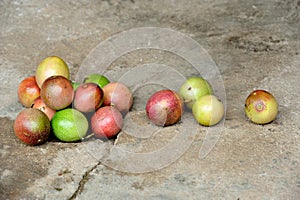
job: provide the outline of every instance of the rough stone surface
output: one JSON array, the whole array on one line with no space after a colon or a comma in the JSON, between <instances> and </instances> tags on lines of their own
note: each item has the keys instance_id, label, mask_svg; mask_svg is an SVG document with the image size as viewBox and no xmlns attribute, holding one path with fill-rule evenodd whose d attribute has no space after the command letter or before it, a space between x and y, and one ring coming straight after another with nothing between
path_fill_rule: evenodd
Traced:
<instances>
[{"instance_id":1,"label":"rough stone surface","mask_svg":"<svg viewBox=\"0 0 300 200\"><path fill-rule=\"evenodd\" d=\"M55 0L46 2L35 0L14 1L2 0L0 4L0 79L1 83L0 90L1 101L0 114L0 199L241 199L299 199L300 193L300 87L299 83L300 71L299 39L300 27L300 1L296 0L273 1L259 0L250 1L202 0L181 1L177 0L153 1L120 0L94 1L61 1ZM122 31L145 26L149 26L173 29L189 36L199 43L207 52L218 66L225 87L227 112L223 131L216 145L206 157L199 159L199 150L205 138L207 128L198 126L190 147L173 163L153 172L141 173L122 172L102 162L114 146L138 152L150 152L168 144L176 134L180 134L180 124L165 128L158 128L159 132L151 138L135 138L130 133L139 134L139 129L127 122L116 141L102 141L92 138L76 143L63 143L52 137L46 144L33 147L25 145L16 138L13 131L13 121L19 111L23 109L18 101L16 92L19 83L22 79L34 74L37 64L47 56L56 55L64 59L70 67L73 79L90 51L102 41ZM195 74L186 61L169 53L156 50L142 50L127 54L117 60L108 69L107 73L111 79L117 80L127 71L143 63L163 63L178 70L186 77ZM269 90L276 98L279 104L279 113L275 121L270 124L262 126L251 123L246 119L243 108L245 99L252 90L257 88ZM148 97L160 87L155 84L135 90L134 106L131 112L133 120L142 126L156 129L144 117L142 110ZM156 79L164 78L166 74L158 73ZM186 121L191 120L186 112Z\"/></svg>"}]
</instances>

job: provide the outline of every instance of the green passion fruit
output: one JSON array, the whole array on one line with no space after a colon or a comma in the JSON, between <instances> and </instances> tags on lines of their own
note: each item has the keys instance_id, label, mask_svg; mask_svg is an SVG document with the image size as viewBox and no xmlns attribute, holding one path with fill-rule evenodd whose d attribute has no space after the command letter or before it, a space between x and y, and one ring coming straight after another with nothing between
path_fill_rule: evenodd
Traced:
<instances>
[{"instance_id":1,"label":"green passion fruit","mask_svg":"<svg viewBox=\"0 0 300 200\"><path fill-rule=\"evenodd\" d=\"M51 123L54 135L60 140L66 142L73 142L78 141L84 138L85 137L89 126L87 118L79 111L75 109L71 108L67 108L62 110L56 112L56 113L52 119Z\"/></svg>"},{"instance_id":2,"label":"green passion fruit","mask_svg":"<svg viewBox=\"0 0 300 200\"><path fill-rule=\"evenodd\" d=\"M209 82L203 78L202 77L192 76L194 77L189 77L184 84L180 87L179 91L179 95L183 98L183 100L188 108L192 109L192 107L196 100L197 100L202 96L210 94L214 93L213 92L213 90Z\"/></svg>"},{"instance_id":3,"label":"green passion fruit","mask_svg":"<svg viewBox=\"0 0 300 200\"><path fill-rule=\"evenodd\" d=\"M220 122L224 115L224 106L223 104L216 96L212 95L205 95L201 97L193 104L192 111L194 117L198 123L204 126L212 126L217 124Z\"/></svg>"},{"instance_id":4,"label":"green passion fruit","mask_svg":"<svg viewBox=\"0 0 300 200\"><path fill-rule=\"evenodd\" d=\"M105 76L100 74L94 73L96 74L91 74L86 77L83 82L86 83L92 82L93 83L97 83L95 84L99 85L100 88L102 88L109 83L110 83L109 79Z\"/></svg>"}]
</instances>

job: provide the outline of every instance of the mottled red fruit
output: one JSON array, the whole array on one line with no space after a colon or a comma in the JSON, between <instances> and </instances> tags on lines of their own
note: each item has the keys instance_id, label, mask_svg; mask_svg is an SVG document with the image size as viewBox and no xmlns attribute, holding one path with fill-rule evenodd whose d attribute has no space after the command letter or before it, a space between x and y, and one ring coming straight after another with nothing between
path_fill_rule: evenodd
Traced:
<instances>
[{"instance_id":1,"label":"mottled red fruit","mask_svg":"<svg viewBox=\"0 0 300 200\"><path fill-rule=\"evenodd\" d=\"M123 121L122 115L119 110L111 106L106 106L99 108L93 115L91 119L91 126L94 133L96 137L101 138L106 138L108 139L113 137L117 135L120 131L122 127Z\"/></svg>"},{"instance_id":2,"label":"mottled red fruit","mask_svg":"<svg viewBox=\"0 0 300 200\"><path fill-rule=\"evenodd\" d=\"M71 81L63 76L52 76L50 77L44 81L43 85L42 85L40 94L42 99L46 105L55 110L60 110L67 107L72 103L74 95L74 91L73 88Z\"/></svg>"},{"instance_id":3,"label":"mottled red fruit","mask_svg":"<svg viewBox=\"0 0 300 200\"><path fill-rule=\"evenodd\" d=\"M36 81L35 76L30 76L21 81L18 88L17 95L18 93L18 98L22 105L23 105L26 107L30 107L35 99L40 96L40 89Z\"/></svg>"},{"instance_id":4,"label":"mottled red fruit","mask_svg":"<svg viewBox=\"0 0 300 200\"><path fill-rule=\"evenodd\" d=\"M131 92L128 87L123 84L119 82L113 82L109 83L103 87L104 97L103 105L106 106L113 106L117 108L122 114L126 114L129 110L131 107L133 103L133 97Z\"/></svg>"},{"instance_id":5,"label":"mottled red fruit","mask_svg":"<svg viewBox=\"0 0 300 200\"><path fill-rule=\"evenodd\" d=\"M38 109L34 108L26 108L26 109L20 112L17 117L14 123L14 130L15 134L20 140L29 145L36 145L41 144L47 141L49 137L51 128L49 119L48 118L43 112Z\"/></svg>"},{"instance_id":6,"label":"mottled red fruit","mask_svg":"<svg viewBox=\"0 0 300 200\"><path fill-rule=\"evenodd\" d=\"M56 112L57 111L50 108L50 107L45 104L41 97L37 97L39 98L35 99L31 107L34 108L36 108L40 110L46 114L50 121L51 121L53 117Z\"/></svg>"},{"instance_id":7,"label":"mottled red fruit","mask_svg":"<svg viewBox=\"0 0 300 200\"><path fill-rule=\"evenodd\" d=\"M93 83L89 82L91 83L85 83L77 88L75 93L74 100L73 104L75 108L76 109L82 112L91 112L97 110L101 105L103 101L103 90L97 84Z\"/></svg>"},{"instance_id":8,"label":"mottled red fruit","mask_svg":"<svg viewBox=\"0 0 300 200\"><path fill-rule=\"evenodd\" d=\"M155 124L161 126L166 126L174 124L180 120L183 113L183 102L179 95L174 91L170 90L162 90L153 94L148 100L146 106L146 112L149 119Z\"/></svg>"}]
</instances>

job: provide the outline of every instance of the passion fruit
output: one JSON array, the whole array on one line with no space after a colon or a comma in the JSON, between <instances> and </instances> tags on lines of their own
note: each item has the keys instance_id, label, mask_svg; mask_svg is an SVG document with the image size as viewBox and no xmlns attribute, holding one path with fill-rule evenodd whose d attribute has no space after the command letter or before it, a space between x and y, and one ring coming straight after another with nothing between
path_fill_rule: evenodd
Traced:
<instances>
[{"instance_id":1,"label":"passion fruit","mask_svg":"<svg viewBox=\"0 0 300 200\"><path fill-rule=\"evenodd\" d=\"M180 120L183 113L183 102L179 94L174 91L170 90L160 90L152 95L148 100L146 106L146 112L149 119L155 124L159 126L166 126L174 124Z\"/></svg>"},{"instance_id":2,"label":"passion fruit","mask_svg":"<svg viewBox=\"0 0 300 200\"><path fill-rule=\"evenodd\" d=\"M75 142L80 140L84 138L86 135L88 128L89 127L87 118L79 111L75 109L71 108L67 108L56 112L51 122L52 127L54 135L60 140L66 142Z\"/></svg>"},{"instance_id":3,"label":"passion fruit","mask_svg":"<svg viewBox=\"0 0 300 200\"><path fill-rule=\"evenodd\" d=\"M192 76L194 77L189 77L184 84L180 87L179 91L179 95L183 98L183 100L188 108L192 109L193 105L200 97L205 95L212 94L213 92L213 90L209 82L203 78L202 77Z\"/></svg>"},{"instance_id":4,"label":"passion fruit","mask_svg":"<svg viewBox=\"0 0 300 200\"><path fill-rule=\"evenodd\" d=\"M14 122L14 130L16 137L20 139L23 142L29 145L36 145L41 144L47 141L49 137L51 128L49 119L48 118L43 112L38 109L34 108L25 108L27 109L21 111L17 116Z\"/></svg>"},{"instance_id":5,"label":"passion fruit","mask_svg":"<svg viewBox=\"0 0 300 200\"><path fill-rule=\"evenodd\" d=\"M129 111L132 106L133 102L133 96L130 90L127 86L122 83L118 82L111 82L106 85L103 88L104 95L103 106L113 106L116 108L124 115Z\"/></svg>"},{"instance_id":6,"label":"passion fruit","mask_svg":"<svg viewBox=\"0 0 300 200\"><path fill-rule=\"evenodd\" d=\"M19 85L17 93L19 101L20 101L22 105L28 108L30 107L35 99L40 96L40 89L36 81L35 76L31 76L22 80Z\"/></svg>"},{"instance_id":7,"label":"passion fruit","mask_svg":"<svg viewBox=\"0 0 300 200\"><path fill-rule=\"evenodd\" d=\"M40 94L42 99L46 105L55 110L60 110L67 107L72 103L74 95L74 92L73 87L70 80L69 80L63 76L52 76L47 79L46 79L41 88L41 90Z\"/></svg>"},{"instance_id":8,"label":"passion fruit","mask_svg":"<svg viewBox=\"0 0 300 200\"><path fill-rule=\"evenodd\" d=\"M55 56L51 56L46 58L41 62L39 64L36 71L36 80L39 87L41 88L44 81L48 78L52 76L63 76L68 79L70 78L70 74L68 65L66 64L62 58Z\"/></svg>"},{"instance_id":9,"label":"passion fruit","mask_svg":"<svg viewBox=\"0 0 300 200\"><path fill-rule=\"evenodd\" d=\"M99 108L93 115L91 119L91 126L95 136L99 138L105 139L109 139L117 135L120 131L122 127L123 121L122 115L119 110L114 107L110 106L105 106L100 108Z\"/></svg>"},{"instance_id":10,"label":"passion fruit","mask_svg":"<svg viewBox=\"0 0 300 200\"><path fill-rule=\"evenodd\" d=\"M73 104L75 108L76 109L82 112L91 112L97 110L101 105L103 101L103 91L97 84L93 83L89 82L91 83L85 83L78 87L75 93Z\"/></svg>"},{"instance_id":11,"label":"passion fruit","mask_svg":"<svg viewBox=\"0 0 300 200\"><path fill-rule=\"evenodd\" d=\"M257 124L266 124L271 122L276 118L278 111L278 104L275 98L272 94L267 91L263 90L255 90L250 93L245 102L245 112L248 118L253 122Z\"/></svg>"},{"instance_id":12,"label":"passion fruit","mask_svg":"<svg viewBox=\"0 0 300 200\"><path fill-rule=\"evenodd\" d=\"M91 74L87 76L84 80L84 83L86 83L90 82L95 83L101 87L102 88L109 83L110 83L109 79L105 76L100 74L94 73L96 74Z\"/></svg>"},{"instance_id":13,"label":"passion fruit","mask_svg":"<svg viewBox=\"0 0 300 200\"><path fill-rule=\"evenodd\" d=\"M44 103L44 102L41 97L37 97L39 98L35 99L31 107L34 108L36 108L40 110L46 114L50 121L51 121L51 120L56 112L56 110L52 109Z\"/></svg>"},{"instance_id":14,"label":"passion fruit","mask_svg":"<svg viewBox=\"0 0 300 200\"><path fill-rule=\"evenodd\" d=\"M71 83L73 87L73 90L76 91L77 89L81 84L77 82L73 81Z\"/></svg>"},{"instance_id":15,"label":"passion fruit","mask_svg":"<svg viewBox=\"0 0 300 200\"><path fill-rule=\"evenodd\" d=\"M194 117L198 123L204 126L212 126L217 124L220 122L224 115L224 106L223 104L216 96L212 95L205 95L201 97L193 104L192 111Z\"/></svg>"}]
</instances>

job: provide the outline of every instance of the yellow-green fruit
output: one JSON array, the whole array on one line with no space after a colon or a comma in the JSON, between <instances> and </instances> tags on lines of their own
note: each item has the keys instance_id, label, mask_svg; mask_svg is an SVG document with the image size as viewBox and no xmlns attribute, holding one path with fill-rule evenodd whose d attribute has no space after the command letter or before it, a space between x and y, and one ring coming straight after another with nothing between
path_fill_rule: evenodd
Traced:
<instances>
[{"instance_id":1,"label":"yellow-green fruit","mask_svg":"<svg viewBox=\"0 0 300 200\"><path fill-rule=\"evenodd\" d=\"M80 112L77 110L71 108L67 108L56 112L56 113L52 119L51 123L54 135L60 140L66 142L74 142L80 140L85 137L88 129L88 121L84 115Z\"/></svg>"},{"instance_id":2,"label":"yellow-green fruit","mask_svg":"<svg viewBox=\"0 0 300 200\"><path fill-rule=\"evenodd\" d=\"M36 71L36 81L40 89L44 81L48 78L52 76L56 76L60 75L63 76L68 79L70 78L70 74L69 69L67 65L64 61L64 60L56 56L50 56L45 59L40 63L39 64Z\"/></svg>"},{"instance_id":3,"label":"yellow-green fruit","mask_svg":"<svg viewBox=\"0 0 300 200\"><path fill-rule=\"evenodd\" d=\"M205 95L212 94L213 92L213 90L211 86L208 81L202 78L203 77L198 77L194 76L187 79L185 83L181 86L179 90L179 94L182 98L188 108L192 109L194 102L196 102L200 97Z\"/></svg>"},{"instance_id":4,"label":"yellow-green fruit","mask_svg":"<svg viewBox=\"0 0 300 200\"><path fill-rule=\"evenodd\" d=\"M92 82L97 84L101 87L99 88L102 88L109 83L110 83L109 79L105 76L100 74L92 74L88 75L84 80L84 83Z\"/></svg>"},{"instance_id":5,"label":"yellow-green fruit","mask_svg":"<svg viewBox=\"0 0 300 200\"><path fill-rule=\"evenodd\" d=\"M220 122L224 115L224 106L223 104L216 96L212 95L207 95L200 97L194 104L192 108L192 112L195 118L199 124L206 126L211 126L215 125Z\"/></svg>"},{"instance_id":6,"label":"yellow-green fruit","mask_svg":"<svg viewBox=\"0 0 300 200\"><path fill-rule=\"evenodd\" d=\"M251 92L249 96L247 98L245 102L245 112L248 118L253 122L257 124L266 124L271 122L276 118L278 111L278 105L276 100L272 94L264 90L256 90L252 92Z\"/></svg>"}]
</instances>

